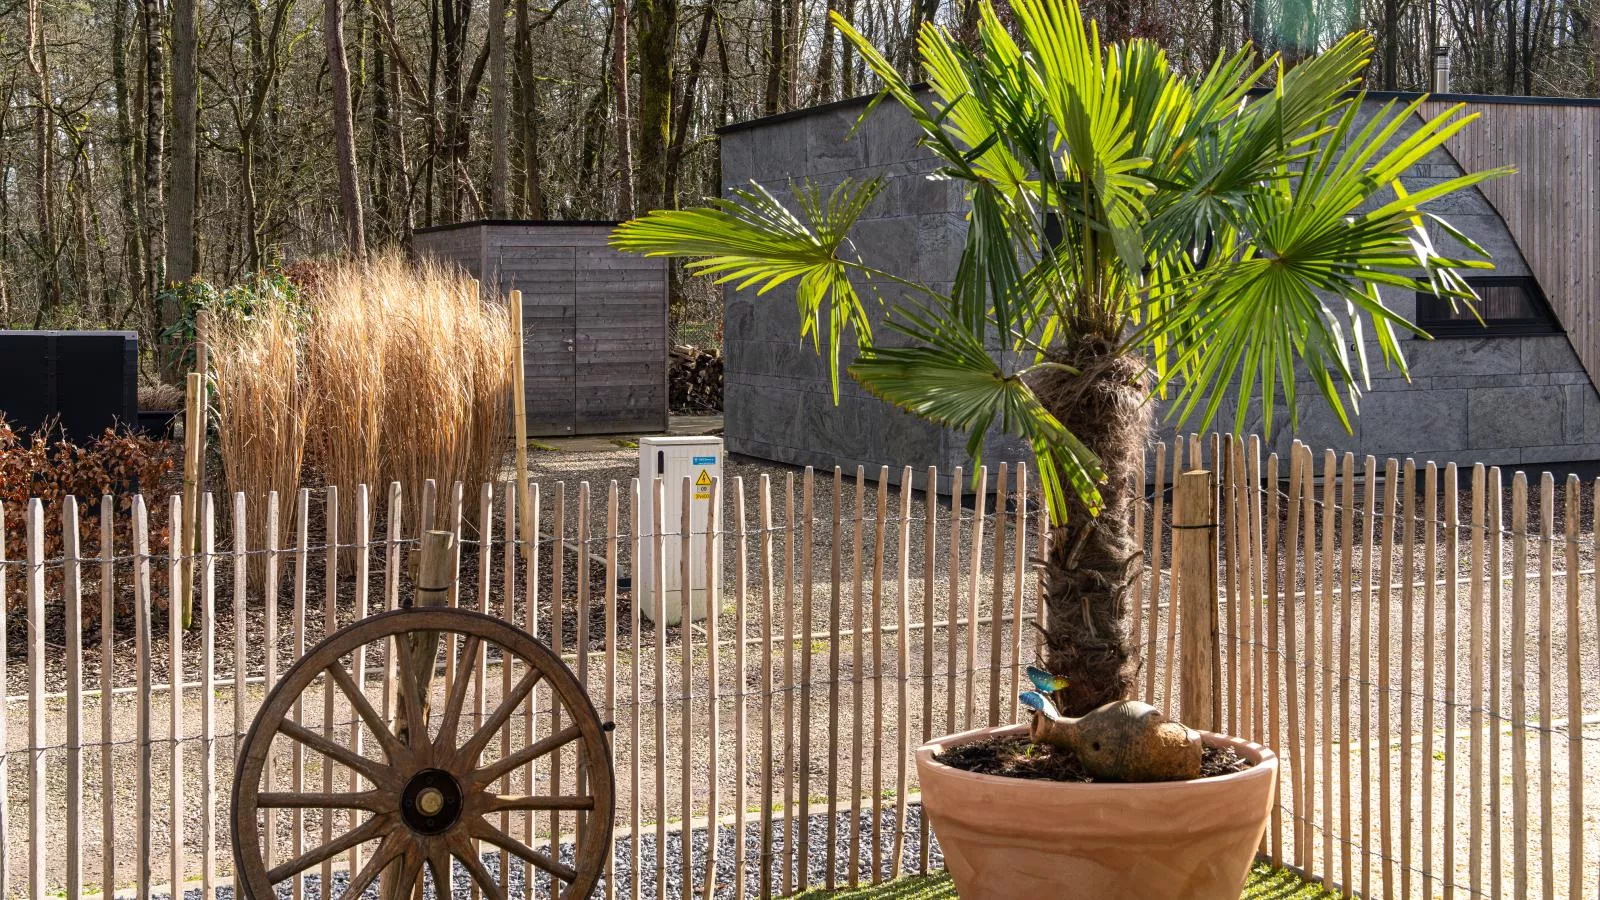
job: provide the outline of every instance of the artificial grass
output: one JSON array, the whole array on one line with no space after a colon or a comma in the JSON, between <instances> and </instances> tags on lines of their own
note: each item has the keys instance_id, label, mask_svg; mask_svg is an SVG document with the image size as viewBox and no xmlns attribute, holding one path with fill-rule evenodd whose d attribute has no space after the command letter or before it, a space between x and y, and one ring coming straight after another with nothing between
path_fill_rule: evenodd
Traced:
<instances>
[{"instance_id":1,"label":"artificial grass","mask_svg":"<svg viewBox=\"0 0 1600 900\"><path fill-rule=\"evenodd\" d=\"M871 887L832 892L815 890L799 895L797 900L959 900L947 874L907 878ZM1278 869L1264 863L1254 866L1240 900L1322 900L1336 896L1286 870Z\"/></svg>"}]
</instances>

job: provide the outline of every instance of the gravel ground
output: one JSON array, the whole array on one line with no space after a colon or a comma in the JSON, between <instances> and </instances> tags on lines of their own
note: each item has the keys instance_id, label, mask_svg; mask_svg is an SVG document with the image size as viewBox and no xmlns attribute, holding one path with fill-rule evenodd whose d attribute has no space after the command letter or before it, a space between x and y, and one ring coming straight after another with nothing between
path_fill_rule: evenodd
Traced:
<instances>
[{"instance_id":1,"label":"gravel ground","mask_svg":"<svg viewBox=\"0 0 1600 900\"><path fill-rule=\"evenodd\" d=\"M680 835L670 833L663 857L652 833L643 835L636 849L631 837L616 840L613 853L617 897L632 897L632 868L636 854L645 873L651 873L660 858L665 866L665 893L657 893L658 883L652 876L641 879L639 896L645 900L683 897L683 870ZM856 860L858 877L865 883L872 864L870 838L864 838L853 851L848 845L850 822L847 812L835 817L837 832L835 878L840 887L848 883L849 860ZM734 844L741 838L733 828L725 826L717 830L716 898L735 898ZM821 886L827 882L826 854L827 820L825 813L810 817L809 866L811 886ZM748 865L743 877L746 896L757 896L760 888L760 873L756 864L763 846L760 822L747 825L743 837ZM901 875L920 871L920 804L910 804L907 811L907 827ZM511 897L549 896L550 879L538 871L533 895L527 893L527 867L515 862L508 867L508 892ZM712 837L704 827L692 833L691 871L703 873ZM786 839L774 826L772 888L776 896L786 895L781 882ZM881 864L889 866L895 820L892 813L879 818L880 827L877 834ZM451 897L469 896L473 885L463 866L453 865ZM304 898L322 898L321 875L312 874L303 879ZM943 857L934 839L929 849L928 872L943 869ZM502 861L499 853L484 854L484 864L498 879ZM342 899L349 872L343 870L333 875L334 894ZM873 834L871 815L863 815L858 822L862 835ZM425 880L424 898L439 896L430 874ZM572 863L573 846L564 843L559 857L565 862ZM291 884L286 882L278 886L277 896L286 900L291 897ZM218 888L217 900L233 900L231 885ZM204 900L199 889L184 891L185 900ZM375 885L362 896L376 900L380 889ZM704 881L695 881L695 896L704 896ZM604 896L605 880L595 888L595 897ZM791 854L790 865L798 865L798 852ZM886 869L881 870L885 878L897 877Z\"/></svg>"}]
</instances>

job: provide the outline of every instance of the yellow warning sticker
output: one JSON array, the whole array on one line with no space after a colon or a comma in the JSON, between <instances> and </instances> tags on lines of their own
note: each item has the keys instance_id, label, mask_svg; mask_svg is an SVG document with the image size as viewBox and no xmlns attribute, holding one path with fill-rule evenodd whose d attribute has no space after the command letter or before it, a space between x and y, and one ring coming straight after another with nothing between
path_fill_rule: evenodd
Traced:
<instances>
[{"instance_id":1,"label":"yellow warning sticker","mask_svg":"<svg viewBox=\"0 0 1600 900\"><path fill-rule=\"evenodd\" d=\"M703 468L700 472L694 483L695 488L693 497L697 500L710 500L712 480L708 470Z\"/></svg>"}]
</instances>

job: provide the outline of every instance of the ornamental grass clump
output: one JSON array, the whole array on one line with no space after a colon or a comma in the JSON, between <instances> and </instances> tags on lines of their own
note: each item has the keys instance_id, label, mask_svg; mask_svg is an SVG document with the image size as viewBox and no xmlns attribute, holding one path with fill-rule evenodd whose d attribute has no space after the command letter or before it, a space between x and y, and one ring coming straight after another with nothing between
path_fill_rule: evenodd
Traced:
<instances>
[{"instance_id":1,"label":"ornamental grass clump","mask_svg":"<svg viewBox=\"0 0 1600 900\"><path fill-rule=\"evenodd\" d=\"M828 195L809 185L790 185L794 210L761 184L741 189L703 209L659 210L618 227L612 243L622 250L689 259L688 268L745 290L792 286L801 314L801 337L825 342L836 385L847 334L858 351L847 372L872 394L940 426L965 431L975 463L991 432L1008 432L1032 447L1053 525L1044 558L1045 669L1065 679L1046 718L1075 719L1129 696L1139 661L1130 637L1130 585L1141 564L1129 514L1142 489L1141 462L1153 436L1153 394L1171 398L1174 418L1210 421L1231 397L1236 431L1258 410L1269 433L1280 410L1295 414L1297 377L1309 380L1347 428L1369 378L1368 352L1405 374L1400 334L1428 335L1393 308L1380 288L1405 296L1421 290L1470 305L1475 298L1461 271L1491 266L1482 250L1428 208L1430 202L1506 172L1492 169L1443 179L1414 179L1412 169L1472 121L1459 104L1428 116L1421 100L1363 108L1362 78L1373 52L1372 38L1356 32L1295 67L1245 48L1196 75L1178 73L1157 43L1141 39L1106 45L1072 0L1012 0L1007 23L985 2L971 47L929 22L916 42L929 90L914 91L887 57L836 13L831 19L916 127L939 167L931 177L962 183L970 209L964 246L949 290L867 265L852 239L857 221L874 206L882 182L845 180ZM889 307L886 341L875 331L876 286L886 282L906 296Z\"/></svg>"},{"instance_id":2,"label":"ornamental grass clump","mask_svg":"<svg viewBox=\"0 0 1600 900\"><path fill-rule=\"evenodd\" d=\"M480 484L494 478L507 441L506 424L514 347L509 319L503 307L481 300L474 280L433 263L412 263L396 250L368 258L301 267L301 284L293 303L266 304L249 314L216 316L211 350L221 455L230 490L245 492L252 506L249 540L257 548L265 536L264 503L269 490L280 493L280 545L297 489L313 470L324 484L341 488L339 533L352 534L356 485L381 493L390 481L400 481L406 493L407 526L414 534L423 484L431 478L447 491L457 481L467 486L465 512L472 522Z\"/></svg>"},{"instance_id":3,"label":"ornamental grass clump","mask_svg":"<svg viewBox=\"0 0 1600 900\"><path fill-rule=\"evenodd\" d=\"M307 443L308 428L315 403L312 378L305 362L304 315L297 305L286 302L266 302L249 313L213 317L208 339L217 446L228 491L245 495L247 502L246 542L249 549L265 548L268 535L267 501L275 491L281 504L274 539L280 547L294 511ZM265 573L265 557L253 557L249 578L258 587Z\"/></svg>"}]
</instances>

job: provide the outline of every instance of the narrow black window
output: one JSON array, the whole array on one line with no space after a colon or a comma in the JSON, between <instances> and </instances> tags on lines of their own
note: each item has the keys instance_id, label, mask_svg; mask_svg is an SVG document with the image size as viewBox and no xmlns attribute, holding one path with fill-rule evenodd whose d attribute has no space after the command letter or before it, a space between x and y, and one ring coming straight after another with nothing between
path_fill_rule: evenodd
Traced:
<instances>
[{"instance_id":1,"label":"narrow black window","mask_svg":"<svg viewBox=\"0 0 1600 900\"><path fill-rule=\"evenodd\" d=\"M1558 334L1562 331L1536 281L1527 276L1480 276L1466 279L1480 298L1476 306L1477 317L1466 304L1458 302L1453 309L1450 301L1428 292L1417 292L1417 325L1436 338Z\"/></svg>"}]
</instances>

